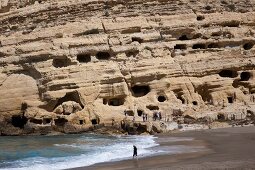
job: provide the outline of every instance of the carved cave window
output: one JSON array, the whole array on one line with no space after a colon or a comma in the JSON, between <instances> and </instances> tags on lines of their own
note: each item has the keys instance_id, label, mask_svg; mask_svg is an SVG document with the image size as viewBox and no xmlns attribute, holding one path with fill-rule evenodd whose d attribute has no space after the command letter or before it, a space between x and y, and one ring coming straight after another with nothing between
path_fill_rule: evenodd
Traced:
<instances>
[{"instance_id":1,"label":"carved cave window","mask_svg":"<svg viewBox=\"0 0 255 170\"><path fill-rule=\"evenodd\" d=\"M233 97L227 97L228 103L233 103Z\"/></svg>"},{"instance_id":2,"label":"carved cave window","mask_svg":"<svg viewBox=\"0 0 255 170\"><path fill-rule=\"evenodd\" d=\"M241 81L248 81L250 79L251 75L249 72L242 72L240 76L241 77Z\"/></svg>"},{"instance_id":3,"label":"carved cave window","mask_svg":"<svg viewBox=\"0 0 255 170\"><path fill-rule=\"evenodd\" d=\"M53 59L53 63L52 63L54 67L59 68L66 67L70 64L69 63L68 59Z\"/></svg>"},{"instance_id":4,"label":"carved cave window","mask_svg":"<svg viewBox=\"0 0 255 170\"><path fill-rule=\"evenodd\" d=\"M174 47L174 49L178 49L183 50L187 49L187 48L186 44L176 44Z\"/></svg>"},{"instance_id":5,"label":"carved cave window","mask_svg":"<svg viewBox=\"0 0 255 170\"><path fill-rule=\"evenodd\" d=\"M158 96L158 101L161 102L165 102L166 101L166 97L162 95Z\"/></svg>"},{"instance_id":6,"label":"carved cave window","mask_svg":"<svg viewBox=\"0 0 255 170\"><path fill-rule=\"evenodd\" d=\"M77 60L81 63L87 63L91 61L91 58L90 54L78 54L77 56Z\"/></svg>"},{"instance_id":7,"label":"carved cave window","mask_svg":"<svg viewBox=\"0 0 255 170\"><path fill-rule=\"evenodd\" d=\"M120 98L112 98L114 99L109 99L108 104L111 106L119 106L124 104L124 99Z\"/></svg>"},{"instance_id":8,"label":"carved cave window","mask_svg":"<svg viewBox=\"0 0 255 170\"><path fill-rule=\"evenodd\" d=\"M187 36L188 35L183 35L179 37L179 40L189 40Z\"/></svg>"},{"instance_id":9,"label":"carved cave window","mask_svg":"<svg viewBox=\"0 0 255 170\"><path fill-rule=\"evenodd\" d=\"M68 120L64 118L57 118L59 119L55 119L55 125L58 126L64 126L67 121L68 123Z\"/></svg>"},{"instance_id":10,"label":"carved cave window","mask_svg":"<svg viewBox=\"0 0 255 170\"><path fill-rule=\"evenodd\" d=\"M26 124L28 120L25 116L19 115L14 115L13 117L12 115L11 122L14 127L18 127L22 129L23 129L25 124Z\"/></svg>"},{"instance_id":11,"label":"carved cave window","mask_svg":"<svg viewBox=\"0 0 255 170\"><path fill-rule=\"evenodd\" d=\"M159 110L159 107L154 105L147 105L146 108L148 108L150 110Z\"/></svg>"},{"instance_id":12,"label":"carved cave window","mask_svg":"<svg viewBox=\"0 0 255 170\"><path fill-rule=\"evenodd\" d=\"M139 115L141 117L143 113L143 111L141 110L137 110L138 117Z\"/></svg>"},{"instance_id":13,"label":"carved cave window","mask_svg":"<svg viewBox=\"0 0 255 170\"><path fill-rule=\"evenodd\" d=\"M137 97L141 97L147 95L150 91L150 87L147 85L140 85L142 86L138 85L136 85L131 88L133 96Z\"/></svg>"},{"instance_id":14,"label":"carved cave window","mask_svg":"<svg viewBox=\"0 0 255 170\"><path fill-rule=\"evenodd\" d=\"M110 55L108 52L99 52L96 54L96 58L99 60L106 60L110 59L111 56Z\"/></svg>"},{"instance_id":15,"label":"carved cave window","mask_svg":"<svg viewBox=\"0 0 255 170\"><path fill-rule=\"evenodd\" d=\"M206 45L204 44L194 44L192 47L192 49L206 49Z\"/></svg>"},{"instance_id":16,"label":"carved cave window","mask_svg":"<svg viewBox=\"0 0 255 170\"><path fill-rule=\"evenodd\" d=\"M141 43L139 44L143 43L143 39L139 37L132 37L132 42L136 42L134 41Z\"/></svg>"},{"instance_id":17,"label":"carved cave window","mask_svg":"<svg viewBox=\"0 0 255 170\"><path fill-rule=\"evenodd\" d=\"M238 73L236 71L228 70L223 70L219 72L219 74L221 77L225 77L234 78L238 76Z\"/></svg>"},{"instance_id":18,"label":"carved cave window","mask_svg":"<svg viewBox=\"0 0 255 170\"><path fill-rule=\"evenodd\" d=\"M243 45L243 47L245 50L249 50L253 48L254 44L255 43L250 43L252 42L248 43L247 43Z\"/></svg>"}]
</instances>

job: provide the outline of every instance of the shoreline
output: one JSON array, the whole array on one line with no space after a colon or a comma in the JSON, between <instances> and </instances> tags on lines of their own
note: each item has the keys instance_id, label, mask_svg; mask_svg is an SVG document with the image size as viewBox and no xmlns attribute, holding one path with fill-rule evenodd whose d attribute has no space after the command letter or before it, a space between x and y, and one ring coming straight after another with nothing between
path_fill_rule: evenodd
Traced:
<instances>
[{"instance_id":1,"label":"shoreline","mask_svg":"<svg viewBox=\"0 0 255 170\"><path fill-rule=\"evenodd\" d=\"M170 154L171 153L151 155L146 157L139 157L139 149L138 152L138 159L131 159L99 163L90 166L75 168L71 168L74 170L94 170L92 169L103 170L142 169L213 169L227 169L225 168L234 169L255 169L255 164L254 160L255 154L255 150L254 146L255 140L255 126L250 126L246 127L241 127L213 129L192 131L187 131L175 133L167 133L155 135L157 137L156 141L160 144L151 149L165 149L175 145L202 149L195 152L186 152ZM167 141L168 138L180 138L184 139L191 138L194 140L185 140L172 142Z\"/></svg>"}]
</instances>

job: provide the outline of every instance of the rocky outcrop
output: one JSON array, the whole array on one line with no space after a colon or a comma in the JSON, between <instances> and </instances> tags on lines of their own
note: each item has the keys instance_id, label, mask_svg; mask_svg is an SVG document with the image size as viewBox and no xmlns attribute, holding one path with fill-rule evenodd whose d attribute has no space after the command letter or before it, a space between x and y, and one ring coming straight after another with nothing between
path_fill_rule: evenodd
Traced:
<instances>
[{"instance_id":1,"label":"rocky outcrop","mask_svg":"<svg viewBox=\"0 0 255 170\"><path fill-rule=\"evenodd\" d=\"M216 0L149 0L145 1L117 0L92 0L88 1L80 0L72 1L60 0L0 0L0 135L17 135L34 133L45 134L54 131L73 133L88 131L102 127L121 126L121 120L131 121L130 125L140 133L152 133L164 131L166 122L190 123L233 119L250 119L250 114L255 112L255 88L254 73L255 59L254 55L255 33L254 26L255 22L254 1L250 0L234 0L230 1ZM153 121L153 114L157 111L162 113L161 123ZM148 122L143 123L143 114L148 114ZM133 133L131 129L127 131Z\"/></svg>"}]
</instances>

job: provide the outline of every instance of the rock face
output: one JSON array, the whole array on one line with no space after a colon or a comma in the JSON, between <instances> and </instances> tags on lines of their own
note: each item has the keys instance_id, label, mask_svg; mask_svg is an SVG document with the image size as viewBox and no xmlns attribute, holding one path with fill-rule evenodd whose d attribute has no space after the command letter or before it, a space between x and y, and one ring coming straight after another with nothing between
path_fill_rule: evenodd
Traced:
<instances>
[{"instance_id":1,"label":"rock face","mask_svg":"<svg viewBox=\"0 0 255 170\"><path fill-rule=\"evenodd\" d=\"M69 133L74 133L92 130L98 126L114 126L122 128L121 121L131 122L129 128L137 128L140 132L160 132L160 123L151 122L155 110L161 111L163 120L190 123L198 121L210 120L245 119L246 115L255 112L255 83L254 79L255 69L255 26L255 2L251 0L234 0L230 1L218 0L132 0L39 0L0 0L0 135L17 135L33 133L45 134L54 131ZM144 113L148 114L149 123L141 123Z\"/></svg>"}]
</instances>

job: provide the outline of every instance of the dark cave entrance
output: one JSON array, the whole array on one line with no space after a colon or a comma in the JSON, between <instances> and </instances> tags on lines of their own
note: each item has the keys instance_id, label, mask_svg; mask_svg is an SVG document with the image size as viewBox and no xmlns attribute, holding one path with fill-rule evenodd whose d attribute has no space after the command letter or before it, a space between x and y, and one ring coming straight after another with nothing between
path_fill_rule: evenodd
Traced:
<instances>
[{"instance_id":1,"label":"dark cave entrance","mask_svg":"<svg viewBox=\"0 0 255 170\"><path fill-rule=\"evenodd\" d=\"M124 104L124 99L122 98L112 98L114 99L109 99L108 104L111 106L120 106Z\"/></svg>"},{"instance_id":2,"label":"dark cave entrance","mask_svg":"<svg viewBox=\"0 0 255 170\"><path fill-rule=\"evenodd\" d=\"M32 123L41 125L42 124L42 120L41 119L37 119L34 118L30 119L30 123L31 121Z\"/></svg>"},{"instance_id":3,"label":"dark cave entrance","mask_svg":"<svg viewBox=\"0 0 255 170\"><path fill-rule=\"evenodd\" d=\"M96 125L100 123L99 122L97 119L92 119L91 121L92 125Z\"/></svg>"},{"instance_id":4,"label":"dark cave entrance","mask_svg":"<svg viewBox=\"0 0 255 170\"><path fill-rule=\"evenodd\" d=\"M193 101L192 104L196 106L197 104L198 106L198 102L197 101Z\"/></svg>"},{"instance_id":5,"label":"dark cave entrance","mask_svg":"<svg viewBox=\"0 0 255 170\"><path fill-rule=\"evenodd\" d=\"M44 123L42 124L50 124L52 120L51 118L44 118L42 122Z\"/></svg>"},{"instance_id":6,"label":"dark cave entrance","mask_svg":"<svg viewBox=\"0 0 255 170\"><path fill-rule=\"evenodd\" d=\"M137 113L139 117L140 115L140 118L143 114L144 113L143 110L139 110L138 108Z\"/></svg>"},{"instance_id":7,"label":"dark cave entrance","mask_svg":"<svg viewBox=\"0 0 255 170\"><path fill-rule=\"evenodd\" d=\"M87 63L91 61L91 58L90 54L78 54L77 56L77 60L81 63Z\"/></svg>"},{"instance_id":8,"label":"dark cave entrance","mask_svg":"<svg viewBox=\"0 0 255 170\"><path fill-rule=\"evenodd\" d=\"M233 103L233 97L227 97L228 101L228 103Z\"/></svg>"},{"instance_id":9,"label":"dark cave entrance","mask_svg":"<svg viewBox=\"0 0 255 170\"><path fill-rule=\"evenodd\" d=\"M68 120L64 118L57 118L59 119L55 119L55 125L60 126L64 126L67 121L68 123Z\"/></svg>"},{"instance_id":10,"label":"dark cave entrance","mask_svg":"<svg viewBox=\"0 0 255 170\"><path fill-rule=\"evenodd\" d=\"M238 75L236 71L228 70L223 70L219 72L219 75L222 77L226 77L233 78L238 76Z\"/></svg>"},{"instance_id":11,"label":"dark cave entrance","mask_svg":"<svg viewBox=\"0 0 255 170\"><path fill-rule=\"evenodd\" d=\"M248 42L250 43L245 43L243 46L243 47L245 50L249 50L253 48L254 44L255 43Z\"/></svg>"},{"instance_id":12,"label":"dark cave entrance","mask_svg":"<svg viewBox=\"0 0 255 170\"><path fill-rule=\"evenodd\" d=\"M142 86L138 85L136 85L131 88L133 96L137 97L141 97L147 95L150 91L150 87L147 85L140 85Z\"/></svg>"},{"instance_id":13,"label":"dark cave entrance","mask_svg":"<svg viewBox=\"0 0 255 170\"><path fill-rule=\"evenodd\" d=\"M188 48L187 47L186 44L176 44L174 47L174 49L184 50Z\"/></svg>"},{"instance_id":14,"label":"dark cave entrance","mask_svg":"<svg viewBox=\"0 0 255 170\"><path fill-rule=\"evenodd\" d=\"M208 45L208 48L220 48L219 44L215 43L212 43Z\"/></svg>"},{"instance_id":15,"label":"dark cave entrance","mask_svg":"<svg viewBox=\"0 0 255 170\"><path fill-rule=\"evenodd\" d=\"M197 21L201 21L205 19L205 17L201 15L200 15L198 16L197 17Z\"/></svg>"},{"instance_id":16,"label":"dark cave entrance","mask_svg":"<svg viewBox=\"0 0 255 170\"><path fill-rule=\"evenodd\" d=\"M219 114L218 113L217 118L219 121L224 121L225 119L225 118L224 114Z\"/></svg>"},{"instance_id":17,"label":"dark cave entrance","mask_svg":"<svg viewBox=\"0 0 255 170\"><path fill-rule=\"evenodd\" d=\"M22 129L23 129L25 124L26 124L28 120L25 116L21 115L14 115L13 117L12 115L11 122L14 127L18 127Z\"/></svg>"},{"instance_id":18,"label":"dark cave entrance","mask_svg":"<svg viewBox=\"0 0 255 170\"><path fill-rule=\"evenodd\" d=\"M65 59L53 59L53 63L52 63L54 67L58 68L67 67L69 64L70 63L68 59L67 58Z\"/></svg>"},{"instance_id":19,"label":"dark cave entrance","mask_svg":"<svg viewBox=\"0 0 255 170\"><path fill-rule=\"evenodd\" d=\"M249 72L243 72L240 74L241 80L242 81L248 81L250 79L251 75Z\"/></svg>"},{"instance_id":20,"label":"dark cave entrance","mask_svg":"<svg viewBox=\"0 0 255 170\"><path fill-rule=\"evenodd\" d=\"M132 37L132 42L136 42L134 41L141 43L139 44L143 43L143 39L139 37Z\"/></svg>"},{"instance_id":21,"label":"dark cave entrance","mask_svg":"<svg viewBox=\"0 0 255 170\"><path fill-rule=\"evenodd\" d=\"M83 103L82 103L80 95L78 91L74 91L72 92L67 92L65 96L59 99L58 99L57 103L54 108L53 110L60 105L65 102L69 101L73 101L77 103L79 103L79 104L83 110L84 106Z\"/></svg>"},{"instance_id":22,"label":"dark cave entrance","mask_svg":"<svg viewBox=\"0 0 255 170\"><path fill-rule=\"evenodd\" d=\"M147 105L146 108L148 108L150 110L159 110L159 107L154 105Z\"/></svg>"},{"instance_id":23,"label":"dark cave entrance","mask_svg":"<svg viewBox=\"0 0 255 170\"><path fill-rule=\"evenodd\" d=\"M166 101L166 97L162 95L158 96L158 101L161 102L165 102Z\"/></svg>"},{"instance_id":24,"label":"dark cave entrance","mask_svg":"<svg viewBox=\"0 0 255 170\"><path fill-rule=\"evenodd\" d=\"M189 40L187 36L188 35L183 35L179 37L179 40Z\"/></svg>"},{"instance_id":25,"label":"dark cave entrance","mask_svg":"<svg viewBox=\"0 0 255 170\"><path fill-rule=\"evenodd\" d=\"M99 52L96 54L96 58L99 60L107 60L111 58L110 54L107 52Z\"/></svg>"},{"instance_id":26,"label":"dark cave entrance","mask_svg":"<svg viewBox=\"0 0 255 170\"><path fill-rule=\"evenodd\" d=\"M79 124L82 125L84 124L84 120L79 120Z\"/></svg>"},{"instance_id":27,"label":"dark cave entrance","mask_svg":"<svg viewBox=\"0 0 255 170\"><path fill-rule=\"evenodd\" d=\"M192 47L192 49L206 49L206 45L204 44L194 44Z\"/></svg>"}]
</instances>

